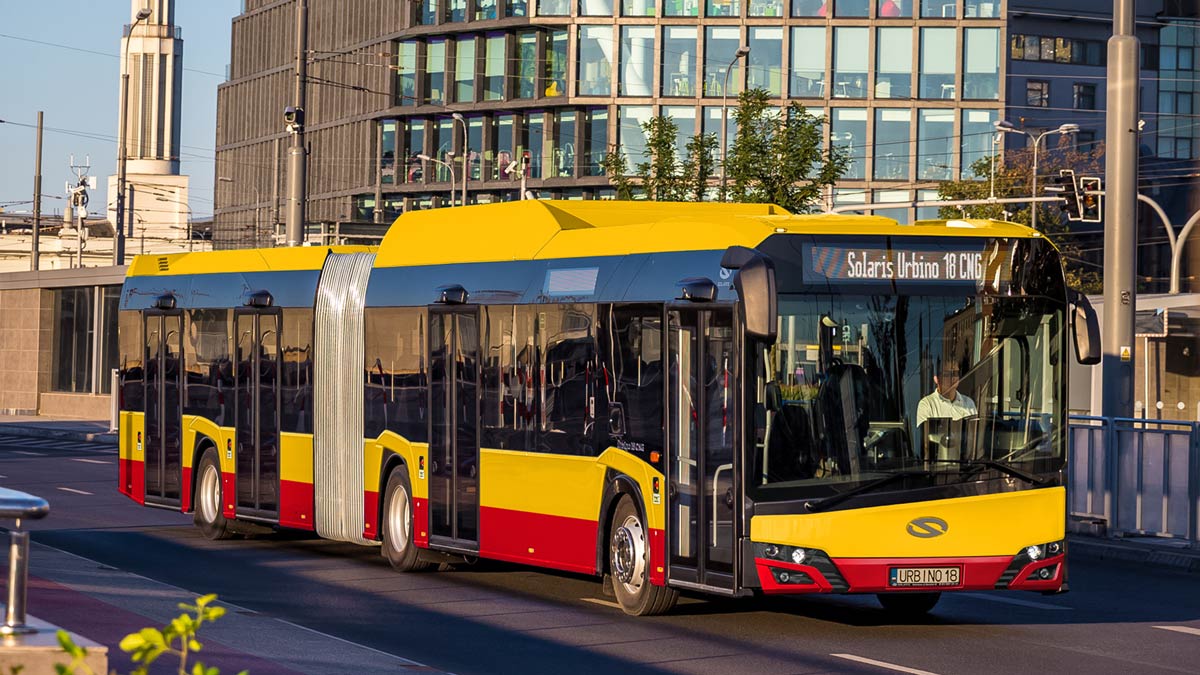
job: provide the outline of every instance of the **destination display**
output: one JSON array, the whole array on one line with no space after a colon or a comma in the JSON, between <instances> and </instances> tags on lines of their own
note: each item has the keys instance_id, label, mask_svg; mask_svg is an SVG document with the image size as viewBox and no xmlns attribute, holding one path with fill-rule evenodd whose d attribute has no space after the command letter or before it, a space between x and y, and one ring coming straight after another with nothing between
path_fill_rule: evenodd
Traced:
<instances>
[{"instance_id":1,"label":"destination display","mask_svg":"<svg viewBox=\"0 0 1200 675\"><path fill-rule=\"evenodd\" d=\"M889 247L877 244L853 245L836 245L814 244L808 246L810 254L806 258L805 276L808 281L847 282L863 281L966 282L976 283L986 278L1008 277L1002 261L1008 256L987 253L983 246L975 247L933 245L926 247Z\"/></svg>"}]
</instances>

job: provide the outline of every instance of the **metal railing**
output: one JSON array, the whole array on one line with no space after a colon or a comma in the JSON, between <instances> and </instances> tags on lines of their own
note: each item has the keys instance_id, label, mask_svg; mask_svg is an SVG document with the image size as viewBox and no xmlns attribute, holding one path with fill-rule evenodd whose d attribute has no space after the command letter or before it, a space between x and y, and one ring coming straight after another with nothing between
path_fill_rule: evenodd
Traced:
<instances>
[{"instance_id":1,"label":"metal railing","mask_svg":"<svg viewBox=\"0 0 1200 675\"><path fill-rule=\"evenodd\" d=\"M1136 418L1113 418L1072 416L1069 431L1068 452L1069 512L1072 516L1103 521L1109 536L1146 535L1180 538L1200 543L1200 423Z\"/></svg>"},{"instance_id":2,"label":"metal railing","mask_svg":"<svg viewBox=\"0 0 1200 675\"><path fill-rule=\"evenodd\" d=\"M37 631L25 625L26 613L26 589L28 574L29 533L21 528L22 520L44 518L49 512L49 505L44 499L25 493L0 487L0 519L15 521L10 533L9 561L7 595L4 623L0 628L0 635L12 635L32 633Z\"/></svg>"}]
</instances>

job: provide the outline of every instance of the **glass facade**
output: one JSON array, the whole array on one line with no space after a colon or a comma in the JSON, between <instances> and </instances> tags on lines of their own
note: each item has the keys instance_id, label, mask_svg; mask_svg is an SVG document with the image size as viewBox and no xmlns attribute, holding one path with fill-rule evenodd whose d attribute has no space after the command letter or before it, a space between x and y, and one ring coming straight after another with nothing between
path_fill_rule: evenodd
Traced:
<instances>
[{"instance_id":1,"label":"glass facade","mask_svg":"<svg viewBox=\"0 0 1200 675\"><path fill-rule=\"evenodd\" d=\"M618 141L631 169L638 163L644 160L644 154L646 146L645 134L642 125L653 116L653 108L649 106L620 106L618 114Z\"/></svg>"},{"instance_id":2,"label":"glass facade","mask_svg":"<svg viewBox=\"0 0 1200 675\"><path fill-rule=\"evenodd\" d=\"M789 93L791 97L806 98L822 98L826 90L826 30L822 27L806 27L791 28Z\"/></svg>"},{"instance_id":3,"label":"glass facade","mask_svg":"<svg viewBox=\"0 0 1200 675\"><path fill-rule=\"evenodd\" d=\"M922 28L919 79L919 97L923 99L955 99L955 67L958 60L956 48L956 30L952 28Z\"/></svg>"},{"instance_id":4,"label":"glass facade","mask_svg":"<svg viewBox=\"0 0 1200 675\"><path fill-rule=\"evenodd\" d=\"M1197 59L1200 55L1200 26L1193 22L1176 21L1164 26L1160 32L1159 61L1158 124L1157 153L1160 157L1174 159L1194 159L1200 156L1200 131L1196 121L1197 109L1200 105L1200 77L1197 73Z\"/></svg>"},{"instance_id":5,"label":"glass facade","mask_svg":"<svg viewBox=\"0 0 1200 675\"><path fill-rule=\"evenodd\" d=\"M837 27L833 29L834 37L833 79L833 96L839 98L865 98L867 93L870 29L865 27Z\"/></svg>"},{"instance_id":6,"label":"glass facade","mask_svg":"<svg viewBox=\"0 0 1200 675\"><path fill-rule=\"evenodd\" d=\"M731 26L711 26L705 29L704 74L704 96L717 97L724 95L735 96L741 93L741 81L743 77L744 58L735 60L736 52L741 45L740 28ZM728 93L724 88L728 84ZM732 62L733 69L729 70Z\"/></svg>"},{"instance_id":7,"label":"glass facade","mask_svg":"<svg viewBox=\"0 0 1200 675\"><path fill-rule=\"evenodd\" d=\"M455 100L459 102L475 102L475 74L476 70L475 57L475 48L476 42L473 36L461 36L456 41L455 68Z\"/></svg>"},{"instance_id":8,"label":"glass facade","mask_svg":"<svg viewBox=\"0 0 1200 675\"><path fill-rule=\"evenodd\" d=\"M875 97L909 99L912 94L912 43L913 29L906 28L879 28L877 32Z\"/></svg>"},{"instance_id":9,"label":"glass facade","mask_svg":"<svg viewBox=\"0 0 1200 675\"><path fill-rule=\"evenodd\" d=\"M908 109L875 109L874 145L874 178L878 180L905 180L909 179L910 133L912 111Z\"/></svg>"},{"instance_id":10,"label":"glass facade","mask_svg":"<svg viewBox=\"0 0 1200 675\"><path fill-rule=\"evenodd\" d=\"M748 29L748 43L750 48L747 87L765 89L771 97L781 97L783 90L783 28L754 26Z\"/></svg>"},{"instance_id":11,"label":"glass facade","mask_svg":"<svg viewBox=\"0 0 1200 675\"><path fill-rule=\"evenodd\" d=\"M868 144L867 128L868 114L865 108L834 108L831 118L831 145L844 149L850 160L844 179L866 179L866 159Z\"/></svg>"},{"instance_id":12,"label":"glass facade","mask_svg":"<svg viewBox=\"0 0 1200 675\"><path fill-rule=\"evenodd\" d=\"M662 116L669 116L677 126L676 143L677 155L681 161L687 157L687 145L698 132L695 106L664 106L661 110Z\"/></svg>"},{"instance_id":13,"label":"glass facade","mask_svg":"<svg viewBox=\"0 0 1200 675\"><path fill-rule=\"evenodd\" d=\"M94 287L90 286L53 289L52 294L53 324L55 328L51 348L50 389L55 392L106 394L111 392L111 370L118 367L119 352L117 325L121 287L117 286Z\"/></svg>"},{"instance_id":14,"label":"glass facade","mask_svg":"<svg viewBox=\"0 0 1200 675\"><path fill-rule=\"evenodd\" d=\"M647 97L652 95L653 87L655 36L656 29L652 26L622 26L621 31L621 42L619 82L619 91L621 96Z\"/></svg>"},{"instance_id":15,"label":"glass facade","mask_svg":"<svg viewBox=\"0 0 1200 675\"><path fill-rule=\"evenodd\" d=\"M919 110L918 129L917 177L921 180L949 180L953 178L954 146L954 125L955 113L952 109Z\"/></svg>"},{"instance_id":16,"label":"glass facade","mask_svg":"<svg viewBox=\"0 0 1200 675\"><path fill-rule=\"evenodd\" d=\"M611 92L611 70L613 47L613 31L610 25L582 25L578 31L578 59L577 94L583 96L608 96Z\"/></svg>"},{"instance_id":17,"label":"glass facade","mask_svg":"<svg viewBox=\"0 0 1200 675\"><path fill-rule=\"evenodd\" d=\"M999 118L999 110L963 110L962 114L961 135L962 140L961 149L961 176L969 177L973 175L971 167L976 162L998 152L993 142L996 132L994 124Z\"/></svg>"},{"instance_id":18,"label":"glass facade","mask_svg":"<svg viewBox=\"0 0 1200 675\"><path fill-rule=\"evenodd\" d=\"M444 39L433 39L426 44L424 104L445 104L445 99L446 43Z\"/></svg>"},{"instance_id":19,"label":"glass facade","mask_svg":"<svg viewBox=\"0 0 1200 675\"><path fill-rule=\"evenodd\" d=\"M999 60L1000 56L999 39L999 30L991 28L968 28L963 31L964 50L963 67L963 98L975 100L995 100L999 98Z\"/></svg>"},{"instance_id":20,"label":"glass facade","mask_svg":"<svg viewBox=\"0 0 1200 675\"><path fill-rule=\"evenodd\" d=\"M696 97L695 79L698 32L697 27L681 26L669 26L662 29L663 40L662 75L661 81L662 97Z\"/></svg>"}]
</instances>

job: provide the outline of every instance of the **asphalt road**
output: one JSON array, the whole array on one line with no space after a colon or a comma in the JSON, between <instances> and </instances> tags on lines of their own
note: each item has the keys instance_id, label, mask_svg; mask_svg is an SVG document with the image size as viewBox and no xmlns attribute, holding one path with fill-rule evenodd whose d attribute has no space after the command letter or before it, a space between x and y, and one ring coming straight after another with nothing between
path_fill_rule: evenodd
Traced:
<instances>
[{"instance_id":1,"label":"asphalt road","mask_svg":"<svg viewBox=\"0 0 1200 675\"><path fill-rule=\"evenodd\" d=\"M116 492L116 452L106 446L0 437L0 485L44 496L52 502L52 516L35 525L34 542L196 593L217 593L240 613L267 616L382 653L391 654L454 673L752 673L759 675L824 672L973 674L982 673L1200 673L1200 576L1084 559L1071 560L1071 593L1058 596L981 593L946 595L930 617L917 623L899 623L880 610L872 597L822 597L731 600L685 598L671 616L629 618L599 593L599 584L591 578L486 562L442 572L403 575L393 572L375 549L282 535L218 542L205 541L191 525L190 516L136 506ZM253 650L255 635L243 639Z\"/></svg>"}]
</instances>

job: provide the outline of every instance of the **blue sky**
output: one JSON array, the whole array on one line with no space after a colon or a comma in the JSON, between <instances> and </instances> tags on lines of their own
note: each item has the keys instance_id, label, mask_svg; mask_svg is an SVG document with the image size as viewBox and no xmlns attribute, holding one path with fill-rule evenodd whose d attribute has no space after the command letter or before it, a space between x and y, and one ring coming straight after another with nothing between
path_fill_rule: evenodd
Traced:
<instances>
[{"instance_id":1,"label":"blue sky","mask_svg":"<svg viewBox=\"0 0 1200 675\"><path fill-rule=\"evenodd\" d=\"M74 177L68 166L72 153L80 163L90 154L93 177L97 176L101 188L91 194L93 205L103 204L106 178L115 172L118 107L120 39L123 25L130 22L130 0L0 0L0 119L9 123L0 124L0 204L32 200L36 112L44 110L43 177L43 213L61 213L64 182ZM231 19L240 11L241 0L176 0L176 23L183 29L184 65L181 172L191 177L191 206L197 218L211 213L212 209L217 85L223 82L229 51ZM4 207L10 211L25 211L32 207L29 203ZM29 40L75 48L37 44Z\"/></svg>"}]
</instances>

